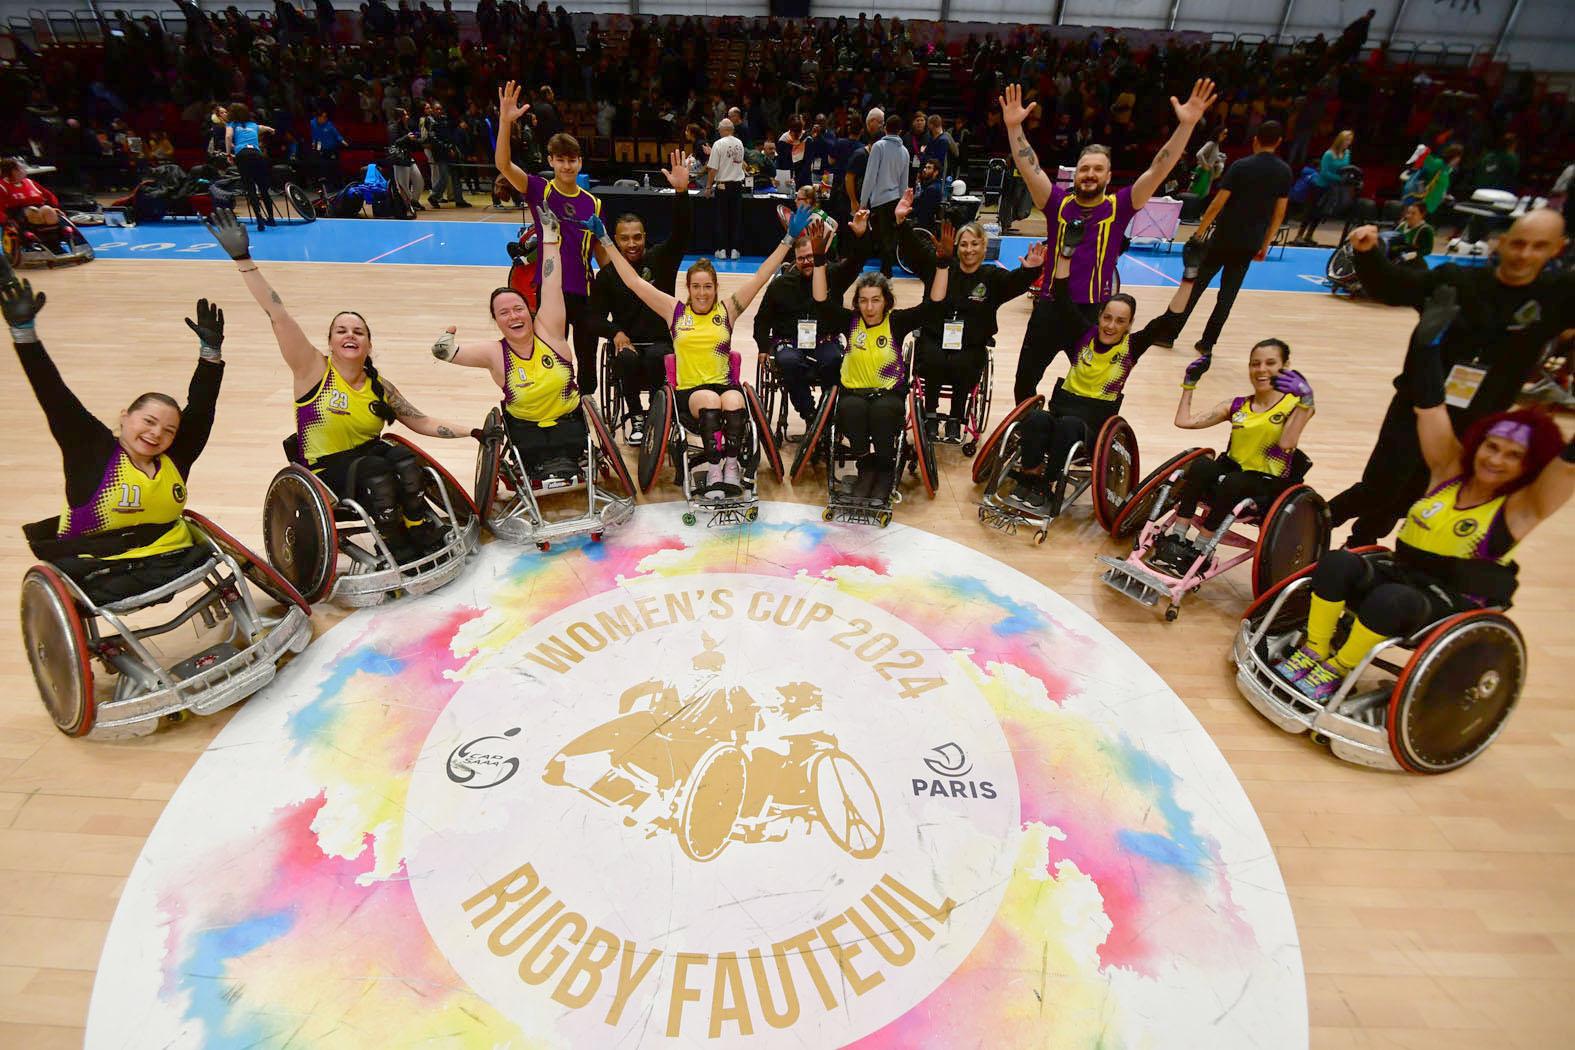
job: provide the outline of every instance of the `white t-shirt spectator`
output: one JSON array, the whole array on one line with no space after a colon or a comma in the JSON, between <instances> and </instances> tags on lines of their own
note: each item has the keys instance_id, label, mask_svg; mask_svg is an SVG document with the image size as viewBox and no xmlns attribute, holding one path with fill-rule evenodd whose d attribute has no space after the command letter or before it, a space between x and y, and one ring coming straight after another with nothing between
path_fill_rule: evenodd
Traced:
<instances>
[{"instance_id":1,"label":"white t-shirt spectator","mask_svg":"<svg viewBox=\"0 0 1575 1050\"><path fill-rule=\"evenodd\" d=\"M720 137L713 145L707 165L713 172L713 184L735 182L742 182L744 178L744 146L738 138L732 135Z\"/></svg>"}]
</instances>

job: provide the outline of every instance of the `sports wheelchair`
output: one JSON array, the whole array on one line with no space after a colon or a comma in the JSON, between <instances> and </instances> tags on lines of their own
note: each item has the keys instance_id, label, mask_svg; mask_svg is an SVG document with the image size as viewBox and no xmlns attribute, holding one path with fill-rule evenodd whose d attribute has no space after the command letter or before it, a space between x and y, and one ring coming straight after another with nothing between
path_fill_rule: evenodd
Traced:
<instances>
[{"instance_id":1,"label":"sports wheelchair","mask_svg":"<svg viewBox=\"0 0 1575 1050\"><path fill-rule=\"evenodd\" d=\"M414 444L396 434L384 434L382 439L406 446L420 460L428 481L424 500L445 531L445 543L436 550L401 562L376 528L371 513L352 497L337 497L306 465L295 434L283 441L289 464L273 477L266 492L263 511L265 546L270 562L309 602L332 601L351 607L373 606L400 595L418 595L437 589L455 578L478 543L480 516L471 496L444 468Z\"/></svg>"},{"instance_id":2,"label":"sports wheelchair","mask_svg":"<svg viewBox=\"0 0 1575 1050\"><path fill-rule=\"evenodd\" d=\"M647 416L638 464L639 492L650 493L665 463L671 461L675 482L682 490L687 507L681 521L691 527L705 514L707 527L756 521L760 509L756 478L761 461L781 480L786 473L761 400L751 383L740 383L741 359L737 351L730 352L729 381L740 389L746 404L749 425L738 458L742 476L741 494L710 496L698 491L696 476L706 459L705 436L698 433L698 421L690 416L687 406L679 406L676 391L676 358L669 354L665 361L668 382L654 395Z\"/></svg>"},{"instance_id":3,"label":"sports wheelchair","mask_svg":"<svg viewBox=\"0 0 1575 1050\"><path fill-rule=\"evenodd\" d=\"M979 382L967 393L960 432L956 439L943 433L930 433L930 439L933 445L959 445L963 456L974 456L985 433L984 428L989 418L994 371L993 342L989 348ZM914 383L918 391L918 402L921 408L925 401L926 381L922 376L915 375ZM951 384L940 382L938 392L941 397L956 398ZM926 433L930 432L930 419L926 416ZM936 418L935 423L945 422L943 418Z\"/></svg>"},{"instance_id":4,"label":"sports wheelchair","mask_svg":"<svg viewBox=\"0 0 1575 1050\"><path fill-rule=\"evenodd\" d=\"M46 267L91 261L95 256L94 249L77 226L62 213L55 226L49 227L30 224L24 218L5 221L2 231L4 256L13 268Z\"/></svg>"},{"instance_id":5,"label":"sports wheelchair","mask_svg":"<svg viewBox=\"0 0 1575 1050\"><path fill-rule=\"evenodd\" d=\"M1124 559L1102 554L1097 559L1108 567L1100 579L1117 591L1152 609L1166 598L1165 620L1175 621L1185 596L1238 565L1251 561L1253 596L1260 596L1286 577L1317 561L1329 548L1331 528L1327 503L1302 480L1313 464L1299 449L1293 457L1290 474L1291 485L1265 509L1246 499L1231 508L1191 566L1179 577L1164 571L1146 561L1155 541L1176 521L1176 487L1187 467L1197 458L1215 455L1211 448L1193 448L1176 455L1147 476L1112 522L1111 534L1122 539L1138 533L1133 551ZM1234 552L1215 561L1215 551L1223 546ZM1237 530L1255 526L1255 534Z\"/></svg>"},{"instance_id":6,"label":"sports wheelchair","mask_svg":"<svg viewBox=\"0 0 1575 1050\"><path fill-rule=\"evenodd\" d=\"M1107 533L1130 500L1140 463L1137 439L1130 425L1118 414L1105 421L1090 445L1081 441L1071 447L1056 484L1062 512L1086 492L1092 490L1094 519ZM1044 544L1055 515L1037 512L1012 498L1016 485L1014 473L1020 460L1021 428L1025 416L1046 404L1042 394L1021 402L985 439L972 465L972 480L986 488L977 508L980 522L1011 535L1024 525L1034 528L1034 543Z\"/></svg>"},{"instance_id":7,"label":"sports wheelchair","mask_svg":"<svg viewBox=\"0 0 1575 1050\"><path fill-rule=\"evenodd\" d=\"M310 608L299 592L274 569L202 515L188 511L183 516L196 541L178 576L139 595L99 603L61 564L48 560L69 554L55 539L58 518L35 522L23 527L31 548L42 561L29 569L22 582L20 615L23 640L42 701L57 729L71 737L118 739L150 734L162 720L214 713L251 695L272 681L281 657L302 651L311 639ZM198 621L197 639L212 643L172 664L158 642L192 621ZM162 623L132 624L135 616L185 594L183 610ZM102 699L95 678L94 660L115 681L112 696ZM262 614L253 587L281 606L278 614Z\"/></svg>"},{"instance_id":8,"label":"sports wheelchair","mask_svg":"<svg viewBox=\"0 0 1575 1050\"><path fill-rule=\"evenodd\" d=\"M757 355L756 389L759 396L774 439L779 448L788 441L790 399L785 384L785 379L770 347L761 347ZM810 382L812 392L817 392L817 404L836 382L822 384L812 371Z\"/></svg>"},{"instance_id":9,"label":"sports wheelchair","mask_svg":"<svg viewBox=\"0 0 1575 1050\"><path fill-rule=\"evenodd\" d=\"M839 385L828 389L795 457L791 472L792 481L795 485L808 476L811 464L824 461L828 482L827 503L822 515L823 520L876 525L884 529L892 520L894 506L902 501L901 484L905 472L916 474L927 496L933 500L937 487L937 466L933 444L926 432L918 391L911 382L912 359L910 355L908 382L897 386L904 399L905 419L898 432L892 486L887 493L866 498L853 495L846 479L839 474L840 469L855 456L841 440L836 423L836 410L841 397L846 396Z\"/></svg>"},{"instance_id":10,"label":"sports wheelchair","mask_svg":"<svg viewBox=\"0 0 1575 1050\"><path fill-rule=\"evenodd\" d=\"M1499 735L1519 699L1528 667L1523 635L1501 609L1475 609L1450 615L1405 637L1391 637L1379 642L1347 677L1337 693L1322 702L1309 699L1277 672L1275 665L1302 644L1310 605L1312 565L1262 593L1246 612L1232 647L1239 690L1256 710L1283 731L1307 733L1343 760L1377 769L1435 774L1458 768L1478 757ZM1392 557L1384 546L1356 547L1353 552L1374 560ZM1337 645L1350 624L1349 610L1334 637Z\"/></svg>"},{"instance_id":11,"label":"sports wheelchair","mask_svg":"<svg viewBox=\"0 0 1575 1050\"><path fill-rule=\"evenodd\" d=\"M644 440L636 441L634 435L637 425L643 423L643 418L629 412L624 402L622 380L618 373L616 362L617 353L610 339L599 340L597 359L598 384L595 396L599 403L600 418L610 433L620 437L628 444L638 447ZM636 342L630 345L638 356L657 344L650 342ZM656 389L648 392L653 402L657 395Z\"/></svg>"},{"instance_id":12,"label":"sports wheelchair","mask_svg":"<svg viewBox=\"0 0 1575 1050\"><path fill-rule=\"evenodd\" d=\"M588 534L593 542L600 542L606 529L621 525L632 516L635 500L635 485L600 414L588 399L580 402L588 433L586 449L572 477L532 476L507 436L501 407L492 409L487 416L476 465L475 504L482 519L494 536L513 542L534 544L546 552L553 541ZM542 497L577 490L584 491L584 507L579 513L549 518L542 510Z\"/></svg>"}]
</instances>

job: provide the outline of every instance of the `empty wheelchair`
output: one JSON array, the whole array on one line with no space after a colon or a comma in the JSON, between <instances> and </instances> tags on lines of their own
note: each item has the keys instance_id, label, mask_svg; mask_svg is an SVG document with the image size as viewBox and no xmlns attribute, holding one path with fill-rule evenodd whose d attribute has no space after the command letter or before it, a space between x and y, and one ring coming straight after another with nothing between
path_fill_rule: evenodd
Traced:
<instances>
[{"instance_id":1,"label":"empty wheelchair","mask_svg":"<svg viewBox=\"0 0 1575 1050\"><path fill-rule=\"evenodd\" d=\"M1140 460L1137 440L1131 426L1117 414L1107 420L1090 442L1076 442L1069 451L1056 482L1061 512L1091 489L1094 519L1103 530L1110 531L1134 490ZM1021 452L1021 428L1030 413L1043 407L1045 398L1040 394L1019 404L985 439L973 463L972 478L985 488L977 509L980 522L1011 535L1025 526L1034 530L1034 543L1043 545L1055 516L1015 498Z\"/></svg>"},{"instance_id":2,"label":"empty wheelchair","mask_svg":"<svg viewBox=\"0 0 1575 1050\"><path fill-rule=\"evenodd\" d=\"M62 564L72 553L70 541L56 541L57 519L35 522L23 528L39 563L28 570L22 582L20 615L23 640L40 696L57 729L70 736L97 739L127 738L152 733L162 721L223 710L270 683L283 656L302 651L311 640L310 609L298 591L270 566L201 515L188 511L183 515L195 542L173 579L129 598L95 601L92 586L78 581ZM148 617L154 607L179 600L173 615L161 620Z\"/></svg>"},{"instance_id":3,"label":"empty wheelchair","mask_svg":"<svg viewBox=\"0 0 1575 1050\"><path fill-rule=\"evenodd\" d=\"M1111 532L1119 538L1138 533L1133 551L1125 559L1101 554L1098 560L1108 567L1100 579L1112 588L1152 609L1166 600L1165 620L1176 620L1183 599L1205 583L1239 565L1251 562L1253 596L1261 595L1282 579L1317 561L1328 549L1331 529L1327 504L1303 480L1312 463L1300 450L1295 451L1289 476L1292 483L1265 509L1246 498L1230 509L1189 568L1177 576L1153 566L1147 559L1155 541L1177 521L1175 488L1189 464L1200 457L1213 455L1213 449L1191 449L1171 459L1143 480L1124 512L1113 520ZM1200 505L1195 521L1201 521L1207 509Z\"/></svg>"},{"instance_id":4,"label":"empty wheelchair","mask_svg":"<svg viewBox=\"0 0 1575 1050\"><path fill-rule=\"evenodd\" d=\"M15 268L51 267L92 261L95 256L94 249L77 226L62 214L55 227L41 226L18 220L6 221L0 231L5 259Z\"/></svg>"},{"instance_id":5,"label":"empty wheelchair","mask_svg":"<svg viewBox=\"0 0 1575 1050\"><path fill-rule=\"evenodd\" d=\"M475 505L487 528L498 538L517 543L533 543L544 552L555 542L586 534L598 543L606 530L621 525L633 515L636 488L609 429L589 399L580 402L588 433L586 446L573 474L532 473L507 435L501 407L492 409L486 420L476 466Z\"/></svg>"},{"instance_id":6,"label":"empty wheelchair","mask_svg":"<svg viewBox=\"0 0 1575 1050\"><path fill-rule=\"evenodd\" d=\"M264 501L264 535L269 561L309 602L330 601L353 607L376 605L395 597L431 592L455 578L478 543L480 518L472 498L445 469L414 444L395 434L384 434L382 440L404 445L414 453L428 479L423 499L444 533L442 546L416 557L399 558L377 528L371 511L352 497L338 497L303 463L295 434L283 442L290 463L271 480Z\"/></svg>"},{"instance_id":7,"label":"empty wheelchair","mask_svg":"<svg viewBox=\"0 0 1575 1050\"><path fill-rule=\"evenodd\" d=\"M668 464L672 466L674 483L682 490L687 508L682 517L684 525L693 526L704 516L708 527L742 524L759 518L757 474L762 463L780 479L785 477L782 460L761 400L752 384L739 382L741 360L737 350L730 353L730 383L738 387L744 398L748 420L738 457L741 474L740 492L734 494L706 492L701 479L708 463L706 442L713 436L700 434L699 424L685 406L679 406L676 391L676 359L670 353L666 359L667 383L656 393L647 417L638 465L639 490L648 494Z\"/></svg>"},{"instance_id":8,"label":"empty wheelchair","mask_svg":"<svg viewBox=\"0 0 1575 1050\"><path fill-rule=\"evenodd\" d=\"M1373 647L1334 694L1321 702L1310 699L1278 673L1275 666L1303 643L1310 605L1311 565L1264 592L1247 610L1232 646L1239 690L1258 712L1287 733L1307 733L1343 760L1377 769L1434 775L1461 767L1479 756L1500 734L1520 697L1527 669L1527 653L1522 635L1501 609L1475 609L1450 615L1407 636L1386 638ZM1374 546L1354 550L1366 559L1391 558L1386 548ZM1349 610L1334 634L1337 645L1350 625Z\"/></svg>"}]
</instances>

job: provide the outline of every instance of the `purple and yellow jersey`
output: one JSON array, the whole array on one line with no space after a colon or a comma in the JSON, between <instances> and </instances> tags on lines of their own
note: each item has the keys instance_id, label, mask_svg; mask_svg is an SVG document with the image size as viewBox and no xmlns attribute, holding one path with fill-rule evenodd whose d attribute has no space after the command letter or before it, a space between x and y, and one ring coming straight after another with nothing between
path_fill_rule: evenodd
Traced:
<instances>
[{"instance_id":1,"label":"purple and yellow jersey","mask_svg":"<svg viewBox=\"0 0 1575 1050\"><path fill-rule=\"evenodd\" d=\"M1293 453L1282 448L1280 441L1286 423L1297 406L1298 398L1296 394L1287 394L1265 410L1255 411L1251 397L1240 397L1233 401L1230 414L1231 432L1226 454L1242 469L1280 477L1288 471Z\"/></svg>"},{"instance_id":2,"label":"purple and yellow jersey","mask_svg":"<svg viewBox=\"0 0 1575 1050\"><path fill-rule=\"evenodd\" d=\"M547 180L535 175L528 175L524 203L531 209L534 222L540 227L539 210L544 207L559 219L561 235L560 255L563 267L562 284L564 294L588 295L591 281L590 262L593 240L585 225L592 217L600 215L600 201L586 189L577 185L572 193L564 192L554 180ZM535 278L536 288L541 286L539 266Z\"/></svg>"},{"instance_id":3,"label":"purple and yellow jersey","mask_svg":"<svg viewBox=\"0 0 1575 1050\"><path fill-rule=\"evenodd\" d=\"M1445 557L1472 560L1487 560L1508 564L1516 544L1501 520L1507 496L1501 495L1471 508L1462 508L1457 504L1464 477L1459 476L1441 483L1411 505L1397 538L1399 542L1418 550Z\"/></svg>"},{"instance_id":4,"label":"purple and yellow jersey","mask_svg":"<svg viewBox=\"0 0 1575 1050\"><path fill-rule=\"evenodd\" d=\"M377 400L369 378L364 378L360 388L352 387L335 369L331 360L325 360L324 376L314 390L296 401L296 429L301 453L308 465L315 464L324 457L355 448L378 437L385 423L373 411L372 406Z\"/></svg>"},{"instance_id":5,"label":"purple and yellow jersey","mask_svg":"<svg viewBox=\"0 0 1575 1050\"><path fill-rule=\"evenodd\" d=\"M57 535L61 538L76 538L100 535L133 526L168 525L168 529L148 544L105 557L115 559L139 558L167 553L193 546L193 537L183 516L187 495L185 480L167 455L158 456L152 476L145 474L133 464L122 448L117 450L107 462L101 481L89 500L77 506L68 505L61 515Z\"/></svg>"},{"instance_id":6,"label":"purple and yellow jersey","mask_svg":"<svg viewBox=\"0 0 1575 1050\"><path fill-rule=\"evenodd\" d=\"M499 340L504 358L505 375L504 380L505 409L512 417L544 427L553 426L566 414L579 409L580 399L571 362L560 356L549 344L535 337L529 354L520 355L504 340Z\"/></svg>"},{"instance_id":7,"label":"purple and yellow jersey","mask_svg":"<svg viewBox=\"0 0 1575 1050\"><path fill-rule=\"evenodd\" d=\"M1125 231L1137 209L1132 206L1131 187L1124 187L1113 193L1108 193L1092 206L1081 205L1072 191L1055 186L1044 209L1048 229L1055 230L1048 258L1053 260L1058 256L1066 226L1070 221L1082 220L1085 225L1084 238L1073 253L1065 286L1072 302L1080 304L1102 303L1113 294L1117 262L1122 251ZM1049 294L1049 282L1045 281L1037 293L1042 298Z\"/></svg>"},{"instance_id":8,"label":"purple and yellow jersey","mask_svg":"<svg viewBox=\"0 0 1575 1050\"><path fill-rule=\"evenodd\" d=\"M905 365L901 347L895 344L889 314L877 325L869 328L857 315L850 326L847 352L842 361L840 376L840 386L851 390L891 389L897 386L905 374Z\"/></svg>"},{"instance_id":9,"label":"purple and yellow jersey","mask_svg":"<svg viewBox=\"0 0 1575 1050\"><path fill-rule=\"evenodd\" d=\"M686 303L680 302L675 309L669 329L675 353L677 389L687 390L710 385L724 385L731 383L731 323L723 303L717 302L711 310L703 314L696 314Z\"/></svg>"},{"instance_id":10,"label":"purple and yellow jersey","mask_svg":"<svg viewBox=\"0 0 1575 1050\"><path fill-rule=\"evenodd\" d=\"M1073 355L1073 364L1063 384L1064 390L1082 397L1100 400L1115 400L1120 394L1137 360L1131 352L1130 333L1113 347L1101 349L1097 339L1097 329L1091 328L1085 333Z\"/></svg>"}]
</instances>

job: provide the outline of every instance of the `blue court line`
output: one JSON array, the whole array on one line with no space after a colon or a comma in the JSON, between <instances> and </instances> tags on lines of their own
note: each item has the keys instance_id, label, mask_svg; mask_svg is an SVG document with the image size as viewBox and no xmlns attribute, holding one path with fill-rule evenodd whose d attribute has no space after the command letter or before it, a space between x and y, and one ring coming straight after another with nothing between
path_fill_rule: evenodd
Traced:
<instances>
[{"instance_id":1,"label":"blue court line","mask_svg":"<svg viewBox=\"0 0 1575 1050\"><path fill-rule=\"evenodd\" d=\"M259 233L251 231L252 256L263 261L435 266L508 266L505 246L518 235L515 222L483 222L357 219L323 219L313 223L290 223ZM124 228L90 227L83 230L101 257L174 261L223 258L223 253L201 225L193 220L170 220ZM1330 248L1287 248L1282 255L1251 265L1243 288L1255 290L1328 294L1323 278ZM1138 248L1121 257L1120 274L1124 287L1175 287L1181 275L1181 253ZM1000 261L1013 266L1035 240L1027 237L1006 237L1001 242ZM759 257L715 263L723 273L750 273L759 265Z\"/></svg>"}]
</instances>

